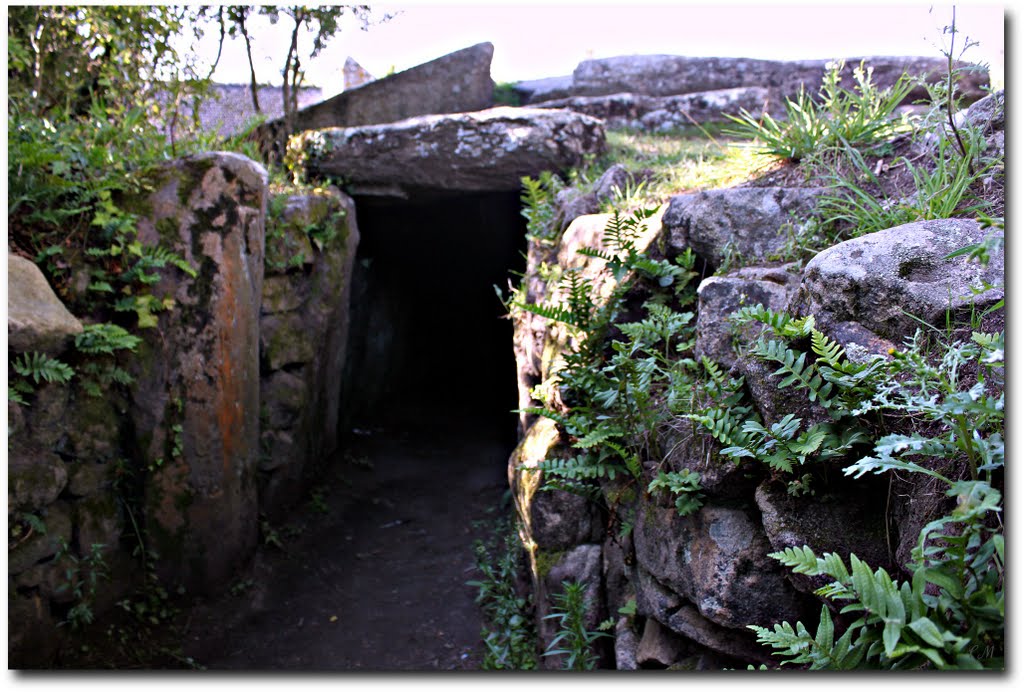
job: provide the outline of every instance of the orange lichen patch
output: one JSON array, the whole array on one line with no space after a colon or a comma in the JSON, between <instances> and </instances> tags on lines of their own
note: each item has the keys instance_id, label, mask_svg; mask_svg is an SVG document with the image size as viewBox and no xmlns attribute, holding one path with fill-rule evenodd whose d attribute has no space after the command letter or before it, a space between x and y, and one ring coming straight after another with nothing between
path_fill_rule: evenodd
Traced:
<instances>
[{"instance_id":1,"label":"orange lichen patch","mask_svg":"<svg viewBox=\"0 0 1024 692\"><path fill-rule=\"evenodd\" d=\"M230 477L233 461L237 451L245 448L242 439L244 424L242 407L244 379L238 371L245 365L238 361L232 348L234 325L243 307L238 294L238 285L245 286L244 273L238 263L245 260L230 246L224 254L222 267L223 279L215 308L216 322L219 326L217 342L217 378L220 384L216 389L218 397L215 407L221 439L221 452L223 456L223 476L225 480ZM237 241L229 241L229 245L235 245Z\"/></svg>"}]
</instances>

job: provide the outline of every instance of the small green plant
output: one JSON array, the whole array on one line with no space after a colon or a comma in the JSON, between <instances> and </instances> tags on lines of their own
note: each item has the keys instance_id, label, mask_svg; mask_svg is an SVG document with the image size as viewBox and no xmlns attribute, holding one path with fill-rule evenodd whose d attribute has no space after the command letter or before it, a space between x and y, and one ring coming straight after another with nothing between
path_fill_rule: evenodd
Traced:
<instances>
[{"instance_id":1,"label":"small green plant","mask_svg":"<svg viewBox=\"0 0 1024 692\"><path fill-rule=\"evenodd\" d=\"M93 607L100 582L109 578L109 568L106 563L102 544L92 544L89 553L80 557L62 539L60 548L55 559L69 562L64 574L65 581L57 588L58 592L69 591L73 598L73 603L63 623L70 625L72 629L81 630L94 621Z\"/></svg>"},{"instance_id":2,"label":"small green plant","mask_svg":"<svg viewBox=\"0 0 1024 692\"><path fill-rule=\"evenodd\" d=\"M75 339L76 349L87 357L85 361L80 367L82 388L90 396L102 398L113 384L129 385L135 380L128 371L118 365L116 358L119 352L135 352L141 339L116 324L107 323L85 325L82 333L78 334Z\"/></svg>"},{"instance_id":3,"label":"small green plant","mask_svg":"<svg viewBox=\"0 0 1024 692\"><path fill-rule=\"evenodd\" d=\"M482 668L486 670L531 670L537 668L537 640L532 624L531 604L527 596L520 595L516 587L518 576L524 568L524 550L512 519L507 517L496 523L488 539L475 541L473 546L479 578L466 583L477 589L476 602L481 608L484 621L481 637L484 648Z\"/></svg>"},{"instance_id":4,"label":"small green plant","mask_svg":"<svg viewBox=\"0 0 1024 692\"><path fill-rule=\"evenodd\" d=\"M679 471L665 472L661 471L648 485L648 492L655 492L660 489L667 490L676 496L675 505L679 516L686 516L698 510L703 504L703 495L700 491L700 474L684 468Z\"/></svg>"},{"instance_id":5,"label":"small green plant","mask_svg":"<svg viewBox=\"0 0 1024 692\"><path fill-rule=\"evenodd\" d=\"M322 486L317 486L310 491L310 497L307 504L309 510L318 514L327 514L329 511L329 506L325 498L326 494L326 488Z\"/></svg>"},{"instance_id":6,"label":"small green plant","mask_svg":"<svg viewBox=\"0 0 1024 692\"><path fill-rule=\"evenodd\" d=\"M558 629L542 656L563 656L562 663L564 670L594 670L600 660L600 656L594 649L594 644L602 638L611 636L604 631L589 631L586 624L587 609L591 605L586 596L586 584L566 580L562 582L562 593L553 595L554 605L551 613L543 618L557 621Z\"/></svg>"},{"instance_id":7,"label":"small green plant","mask_svg":"<svg viewBox=\"0 0 1024 692\"><path fill-rule=\"evenodd\" d=\"M646 460L661 462L663 456L657 446L657 429L687 401L694 363L687 355L693 349L693 312L683 309L696 300L693 289L695 254L685 251L673 261L651 258L637 246L644 224L656 211L648 208L625 215L614 212L603 230L602 249L580 249L580 254L604 261L604 270L614 282L610 295L598 301L592 282L576 270L566 271L562 279L563 302L539 304L514 303L514 307L566 324L574 335L576 347L564 356L564 366L557 373L564 413L551 405L523 410L556 420L583 454L547 459L530 470L545 472L545 487L567 490L597 500L600 496L593 481L614 480L620 475L629 483L642 480ZM644 318L634 322L615 323L627 292L638 282L648 287L654 294L643 304ZM674 485L690 499L696 498L695 489L685 484Z\"/></svg>"},{"instance_id":8,"label":"small green plant","mask_svg":"<svg viewBox=\"0 0 1024 692\"><path fill-rule=\"evenodd\" d=\"M556 195L565 188L565 183L550 171L543 171L536 179L526 176L521 179L523 189L521 195L522 209L521 213L527 223L527 238L534 238L543 242L555 241L561 231L554 224L558 211Z\"/></svg>"}]
</instances>

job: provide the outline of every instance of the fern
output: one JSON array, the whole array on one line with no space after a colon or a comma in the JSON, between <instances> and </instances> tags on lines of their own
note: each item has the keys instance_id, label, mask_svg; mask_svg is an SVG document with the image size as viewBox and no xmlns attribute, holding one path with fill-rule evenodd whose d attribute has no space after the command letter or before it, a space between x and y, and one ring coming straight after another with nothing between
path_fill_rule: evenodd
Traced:
<instances>
[{"instance_id":1,"label":"fern","mask_svg":"<svg viewBox=\"0 0 1024 692\"><path fill-rule=\"evenodd\" d=\"M514 306L545 318L568 325L578 330L585 332L591 327L595 308L595 304L592 297L592 287L590 281L581 275L578 269L568 270L563 278L561 284L567 295L566 301L558 304L534 304L521 301L512 302Z\"/></svg>"},{"instance_id":2,"label":"fern","mask_svg":"<svg viewBox=\"0 0 1024 692\"><path fill-rule=\"evenodd\" d=\"M810 335L814 327L814 318L812 314L802 318L795 318L785 312L778 312L761 304L744 306L730 315L729 320L738 327L755 321L767 325L777 336L787 339L793 339L804 338Z\"/></svg>"},{"instance_id":3,"label":"fern","mask_svg":"<svg viewBox=\"0 0 1024 692\"><path fill-rule=\"evenodd\" d=\"M808 390L808 397L811 402L817 402L826 409L832 407L835 403L830 397L833 388L832 383L823 381L822 377L817 373L814 364L806 362L807 353L794 351L781 341L760 339L749 349L752 354L762 359L776 362L781 366L772 374L783 377L777 387L781 389L795 385L799 388Z\"/></svg>"},{"instance_id":4,"label":"fern","mask_svg":"<svg viewBox=\"0 0 1024 692\"><path fill-rule=\"evenodd\" d=\"M728 447L743 448L748 440L748 435L742 428L743 419L732 411L727 409L712 408L703 414L687 414L682 417L695 421L704 426L716 440Z\"/></svg>"},{"instance_id":5,"label":"fern","mask_svg":"<svg viewBox=\"0 0 1024 692\"><path fill-rule=\"evenodd\" d=\"M134 352L141 339L131 334L121 327L111 323L85 325L82 333L78 334L75 339L76 348L81 352L92 355L103 354L113 355L117 350L126 350Z\"/></svg>"},{"instance_id":6,"label":"fern","mask_svg":"<svg viewBox=\"0 0 1024 692\"><path fill-rule=\"evenodd\" d=\"M541 471L559 478L564 478L576 481L606 478L612 480L623 471L619 464L611 464L596 460L591 455L578 455L573 457L565 458L546 459L532 467L520 467L524 470L532 470Z\"/></svg>"},{"instance_id":7,"label":"fern","mask_svg":"<svg viewBox=\"0 0 1024 692\"><path fill-rule=\"evenodd\" d=\"M521 213L527 222L527 231L528 237L550 241L557 237L558 231L554 224L557 211L555 200L557 193L563 189L564 185L560 179L548 171L544 171L535 179L527 176L520 179L523 189L521 195L522 209Z\"/></svg>"},{"instance_id":8,"label":"fern","mask_svg":"<svg viewBox=\"0 0 1024 692\"><path fill-rule=\"evenodd\" d=\"M703 495L700 491L700 474L694 472L684 468L679 471L661 472L648 484L648 492L654 492L660 489L664 489L676 495L675 506L680 516L686 516L698 510L703 504Z\"/></svg>"},{"instance_id":9,"label":"fern","mask_svg":"<svg viewBox=\"0 0 1024 692\"><path fill-rule=\"evenodd\" d=\"M12 361L11 365L17 374L32 380L36 385L42 381L61 384L69 382L74 375L74 370L68 365L57 359L38 352L21 354Z\"/></svg>"}]
</instances>

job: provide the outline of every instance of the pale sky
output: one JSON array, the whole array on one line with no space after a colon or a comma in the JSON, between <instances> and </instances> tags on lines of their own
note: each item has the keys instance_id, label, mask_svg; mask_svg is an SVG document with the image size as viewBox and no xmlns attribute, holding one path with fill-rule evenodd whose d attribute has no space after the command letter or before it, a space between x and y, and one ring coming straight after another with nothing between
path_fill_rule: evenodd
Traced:
<instances>
[{"instance_id":1,"label":"pale sky","mask_svg":"<svg viewBox=\"0 0 1024 692\"><path fill-rule=\"evenodd\" d=\"M942 28L950 23L951 5L934 5L924 2L843 4L830 2L764 2L712 3L691 1L626 3L621 1L585 2L571 0L470 3L406 2L369 3L376 9L399 13L394 19L362 31L353 26L344 30L308 68L307 82L324 87L327 96L340 90L340 68L350 55L376 77L403 70L476 43L489 41L495 45L491 76L498 82L568 75L584 59L636 54L667 54L693 56L781 59L821 59L879 55L917 55L941 57ZM964 59L991 64L994 78L1002 75L1004 5L968 1L957 5L957 30L982 44L969 50ZM253 28L258 79L277 84L286 45L282 26ZM242 45L228 46L215 78L223 82L248 83L248 69Z\"/></svg>"}]
</instances>

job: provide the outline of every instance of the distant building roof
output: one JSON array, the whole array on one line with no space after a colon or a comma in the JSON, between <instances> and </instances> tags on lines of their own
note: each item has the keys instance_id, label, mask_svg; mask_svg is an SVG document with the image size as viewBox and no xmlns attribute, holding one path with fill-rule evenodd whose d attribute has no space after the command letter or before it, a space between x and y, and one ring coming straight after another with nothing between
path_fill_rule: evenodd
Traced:
<instances>
[{"instance_id":1,"label":"distant building roof","mask_svg":"<svg viewBox=\"0 0 1024 692\"><path fill-rule=\"evenodd\" d=\"M210 95L201 101L199 111L199 119L204 131L226 136L238 133L248 125L256 114L252 101L249 84L213 84ZM283 116L281 86L259 86L257 92L261 112L269 119L276 119ZM300 109L323 100L321 87L301 87L298 96L298 105ZM183 106L182 117L191 118L190 103L186 102Z\"/></svg>"}]
</instances>

